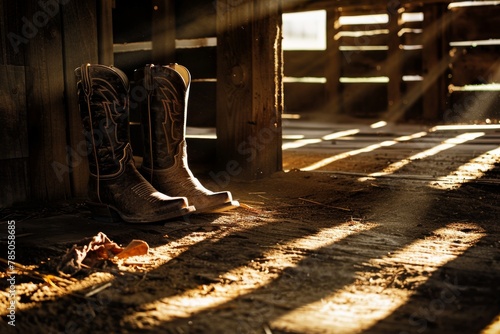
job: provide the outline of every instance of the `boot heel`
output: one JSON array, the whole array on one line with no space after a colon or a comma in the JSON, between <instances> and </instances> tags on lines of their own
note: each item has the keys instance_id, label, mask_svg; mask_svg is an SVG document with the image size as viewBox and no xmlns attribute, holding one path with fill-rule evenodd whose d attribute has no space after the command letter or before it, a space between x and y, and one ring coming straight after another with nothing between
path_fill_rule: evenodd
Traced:
<instances>
[{"instance_id":1,"label":"boot heel","mask_svg":"<svg viewBox=\"0 0 500 334\"><path fill-rule=\"evenodd\" d=\"M107 205L99 203L88 202L87 204L92 214L92 218L98 221L103 222L112 223L119 222L123 222L123 220L114 209Z\"/></svg>"}]
</instances>

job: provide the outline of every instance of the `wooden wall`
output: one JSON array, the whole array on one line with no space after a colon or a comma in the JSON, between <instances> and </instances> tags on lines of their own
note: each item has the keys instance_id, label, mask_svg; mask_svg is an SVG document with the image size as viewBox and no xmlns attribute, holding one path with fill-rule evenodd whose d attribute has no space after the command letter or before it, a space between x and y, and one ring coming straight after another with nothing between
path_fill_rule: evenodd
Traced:
<instances>
[{"instance_id":1,"label":"wooden wall","mask_svg":"<svg viewBox=\"0 0 500 334\"><path fill-rule=\"evenodd\" d=\"M251 179L268 175L281 169L281 134L282 88L281 84L282 62L280 43L281 0L263 1L154 0L135 1L123 0L42 0L12 1L0 0L0 119L5 128L0 134L0 182L2 186L0 197L0 208L28 201L44 202L86 196L88 175L88 160L77 101L74 69L84 63L98 63L120 67L133 80L133 69L151 63L167 64L175 61L188 67L192 75L188 122L189 126L216 128L223 133L218 142L214 139L188 143L189 157L196 156L209 165L222 156L220 168L211 170L217 175ZM130 118L133 152L141 155L140 115L132 113ZM226 27L243 27L249 34L238 35L238 29L232 31L234 42L221 48L216 38L232 35ZM255 138L265 142L257 142L259 149L264 146L269 149L255 157L239 151L239 145L248 145L253 154ZM246 69L240 81L234 82L223 76L232 77L231 70L234 66ZM233 53L241 55L232 65L219 59ZM225 89L231 90L231 94L223 94L216 83L226 80ZM232 101L236 95L239 99L239 106ZM246 22L237 21L241 15L245 16ZM261 36L273 37L255 42ZM240 51L250 52L250 57ZM232 162L228 170L228 158Z\"/></svg>"},{"instance_id":2,"label":"wooden wall","mask_svg":"<svg viewBox=\"0 0 500 334\"><path fill-rule=\"evenodd\" d=\"M293 12L322 9L327 10L327 51L285 51L285 77L321 77L326 79L326 83L286 83L285 88L285 111L306 114L309 110L319 111L326 116L342 114L358 117L380 118L391 121L483 121L487 118L499 119L499 90L488 91L489 88L471 85L499 83L499 69L500 48L498 27L500 18L500 6L496 5L465 7L454 5L449 6L450 1L400 1L380 2L359 0L330 2L326 1L297 1L285 11ZM341 17L386 14L389 20L372 23L348 25L341 23ZM423 20L402 20L410 13L421 13ZM380 77L380 82L359 79Z\"/></svg>"},{"instance_id":3,"label":"wooden wall","mask_svg":"<svg viewBox=\"0 0 500 334\"><path fill-rule=\"evenodd\" d=\"M0 4L0 29L2 33L0 67L0 116L6 128L1 132L0 165L0 174L2 189L0 196L0 207L30 200L43 201L67 198L75 194L81 194L86 188L81 174L73 171L85 166L86 151L79 153L72 151L71 144L77 145L83 138L80 131L69 133L67 128L74 125L75 120L74 95L76 87L73 71L75 67L86 61L97 61L97 48L95 44L95 2L51 1L41 2L33 0L18 2L2 0ZM62 31L75 31L75 34L67 35Z\"/></svg>"},{"instance_id":4,"label":"wooden wall","mask_svg":"<svg viewBox=\"0 0 500 334\"><path fill-rule=\"evenodd\" d=\"M185 66L190 70L192 77L187 122L189 127L201 127L216 128L216 44L214 40L216 36L216 2L211 2L199 0L190 2L166 0L147 0L139 2L134 0L121 0L116 3L113 12L113 30L115 48L114 57L114 65L124 70L132 81L134 69L151 63L164 64L176 62ZM159 9L168 6L171 12L165 11L161 20L168 18L171 25L171 36L164 37L163 40L170 40L172 50L168 54L159 59L155 59L153 52L155 48L152 41L157 38L153 28L155 5ZM215 163L215 139L200 140L188 139L189 156L191 161L203 161L211 158ZM143 149L142 144L139 115L131 111L131 129L132 143L135 155L142 156ZM169 29L159 30L160 35Z\"/></svg>"},{"instance_id":5,"label":"wooden wall","mask_svg":"<svg viewBox=\"0 0 500 334\"><path fill-rule=\"evenodd\" d=\"M475 120L488 118L494 121L500 119L500 93L498 89L493 91L481 90L479 85L484 84L500 83L500 29L500 6L488 5L490 6L466 7L458 7L450 9L449 14L453 22L450 26L450 41L451 45L449 49L450 55L450 88L448 97L449 101L444 115L450 122Z\"/></svg>"},{"instance_id":6,"label":"wooden wall","mask_svg":"<svg viewBox=\"0 0 500 334\"><path fill-rule=\"evenodd\" d=\"M178 1L163 1L164 4L172 2L171 7L174 11L171 15L175 32L172 37L174 41L174 50L173 54L157 61L153 61L153 46L151 42L153 38L152 19L154 5L152 0L138 2L134 0L122 0L117 2L113 11L114 41L115 47L114 64L125 71L129 78L133 78L133 70L149 63L167 64L171 62L176 62L185 66L190 70L193 82L191 88L190 97L188 125L193 126L215 127L215 119L216 107L215 103L216 71L216 44L211 39L216 39L216 3L198 0L189 2ZM175 47L175 40L178 41L179 46Z\"/></svg>"}]
</instances>

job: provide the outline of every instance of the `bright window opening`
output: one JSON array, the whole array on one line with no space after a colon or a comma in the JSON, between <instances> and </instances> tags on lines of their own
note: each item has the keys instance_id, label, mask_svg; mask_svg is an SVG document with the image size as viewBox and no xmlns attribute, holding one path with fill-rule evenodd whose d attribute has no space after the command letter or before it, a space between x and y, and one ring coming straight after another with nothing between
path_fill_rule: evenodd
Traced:
<instances>
[{"instance_id":1,"label":"bright window opening","mask_svg":"<svg viewBox=\"0 0 500 334\"><path fill-rule=\"evenodd\" d=\"M368 15L346 16L340 16L339 19L339 24L342 25L347 25L380 24L386 24L390 21L389 20L388 14L376 14L372 15Z\"/></svg>"},{"instance_id":2,"label":"bright window opening","mask_svg":"<svg viewBox=\"0 0 500 334\"><path fill-rule=\"evenodd\" d=\"M283 14L283 50L326 50L326 10L319 10L317 11L313 11Z\"/></svg>"},{"instance_id":3,"label":"bright window opening","mask_svg":"<svg viewBox=\"0 0 500 334\"><path fill-rule=\"evenodd\" d=\"M404 13L401 15L401 19L403 23L408 22L422 22L424 18L424 16L422 12L415 12L411 13Z\"/></svg>"},{"instance_id":4,"label":"bright window opening","mask_svg":"<svg viewBox=\"0 0 500 334\"><path fill-rule=\"evenodd\" d=\"M464 1L462 2L453 2L448 5L448 9L463 7L483 6L489 6L494 5L492 6L499 5L500 1Z\"/></svg>"}]
</instances>

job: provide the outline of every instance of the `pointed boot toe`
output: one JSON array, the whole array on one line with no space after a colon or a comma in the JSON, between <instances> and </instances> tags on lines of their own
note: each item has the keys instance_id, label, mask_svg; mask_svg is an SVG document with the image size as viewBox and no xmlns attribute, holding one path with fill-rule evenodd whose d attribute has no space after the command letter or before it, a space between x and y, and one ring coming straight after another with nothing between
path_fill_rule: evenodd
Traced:
<instances>
[{"instance_id":1,"label":"pointed boot toe","mask_svg":"<svg viewBox=\"0 0 500 334\"><path fill-rule=\"evenodd\" d=\"M85 64L75 70L79 100L80 114L82 120L89 158L90 177L89 182L89 197L91 201L89 205L94 217L99 220L113 221L120 220L132 223L150 223L183 216L194 211L194 207L188 205L188 200L184 197L170 197L155 189L137 170L133 161L133 155L129 137L128 119L129 109L129 83L125 74L117 68L96 64Z\"/></svg>"},{"instance_id":2,"label":"pointed boot toe","mask_svg":"<svg viewBox=\"0 0 500 334\"><path fill-rule=\"evenodd\" d=\"M191 79L189 71L183 66L176 64L172 64L168 66L158 66L152 65L136 70L135 75L135 83L148 93L146 98L138 104L143 131L144 153L144 159L140 170L144 177L158 190L170 196L184 196L188 198L189 203L196 207L196 213L215 212L222 212L239 207L238 201L233 200L231 193L226 191L220 192L213 192L205 188L192 173L188 165L187 153L185 136L188 98Z\"/></svg>"}]
</instances>

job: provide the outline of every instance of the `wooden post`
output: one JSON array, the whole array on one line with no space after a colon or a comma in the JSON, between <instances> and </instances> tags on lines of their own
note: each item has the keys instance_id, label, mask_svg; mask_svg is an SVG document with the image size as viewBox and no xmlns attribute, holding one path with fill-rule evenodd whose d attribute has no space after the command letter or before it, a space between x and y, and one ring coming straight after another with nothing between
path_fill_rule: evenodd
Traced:
<instances>
[{"instance_id":1,"label":"wooden post","mask_svg":"<svg viewBox=\"0 0 500 334\"><path fill-rule=\"evenodd\" d=\"M423 29L423 74L424 78L423 83L423 118L429 120L436 120L442 115L446 107L446 78L445 73L448 68L450 62L446 42L446 32L451 20L451 15L447 13L445 5L441 4L425 4L423 10L424 14Z\"/></svg>"},{"instance_id":2,"label":"wooden post","mask_svg":"<svg viewBox=\"0 0 500 334\"><path fill-rule=\"evenodd\" d=\"M340 15L338 9L330 7L327 10L327 49L326 53L327 55L326 76L327 80L326 85L326 98L327 98L325 110L329 115L333 115L341 113L343 104L341 90L341 84L340 84L342 56L339 47L340 43L337 34L339 30L336 24Z\"/></svg>"},{"instance_id":3,"label":"wooden post","mask_svg":"<svg viewBox=\"0 0 500 334\"><path fill-rule=\"evenodd\" d=\"M217 153L223 169L219 174L211 173L212 177L219 176L218 181L222 182L221 177L225 177L224 184L233 177L243 179L255 179L267 176L282 169L281 132L281 116L283 108L283 61L281 39L281 0L243 0L239 1L219 0L217 4L217 138Z\"/></svg>"},{"instance_id":4,"label":"wooden post","mask_svg":"<svg viewBox=\"0 0 500 334\"><path fill-rule=\"evenodd\" d=\"M97 0L97 15L98 37L98 60L100 64L106 65L110 65L114 64L113 43L113 31L112 16L113 0Z\"/></svg>"},{"instance_id":5,"label":"wooden post","mask_svg":"<svg viewBox=\"0 0 500 334\"><path fill-rule=\"evenodd\" d=\"M152 33L152 59L155 64L167 64L175 62L175 52L176 48L175 43L176 36L175 17L175 11L174 0L153 0Z\"/></svg>"},{"instance_id":6,"label":"wooden post","mask_svg":"<svg viewBox=\"0 0 500 334\"><path fill-rule=\"evenodd\" d=\"M389 48L386 67L387 69L387 74L389 78L388 89L388 113L393 116L391 120L394 121L404 115L404 108L401 98L402 71L401 67L402 59L402 50L400 49L399 24L399 14L397 8L391 8L388 12L389 18L389 22L388 26L389 30L388 43L388 48Z\"/></svg>"},{"instance_id":7,"label":"wooden post","mask_svg":"<svg viewBox=\"0 0 500 334\"><path fill-rule=\"evenodd\" d=\"M33 23L30 39L26 46L26 73L29 149L29 160L31 192L33 200L50 200L66 198L70 196L70 189L69 174L65 168L67 168L66 135L66 111L64 105L64 81L61 18L60 12L51 16L42 14L38 0L29 0L26 5L26 17L40 20Z\"/></svg>"},{"instance_id":8,"label":"wooden post","mask_svg":"<svg viewBox=\"0 0 500 334\"><path fill-rule=\"evenodd\" d=\"M68 139L69 143L68 150L69 161L68 161L70 176L72 195L78 197L82 197L87 194L87 190L89 171L87 158L88 154L84 136L82 132L83 128L79 110L74 69L85 63L98 63L97 27L96 14L97 9L95 1L71 1L62 7L62 19L63 31L65 31L63 42L64 47L65 89L67 113L68 133Z\"/></svg>"}]
</instances>

